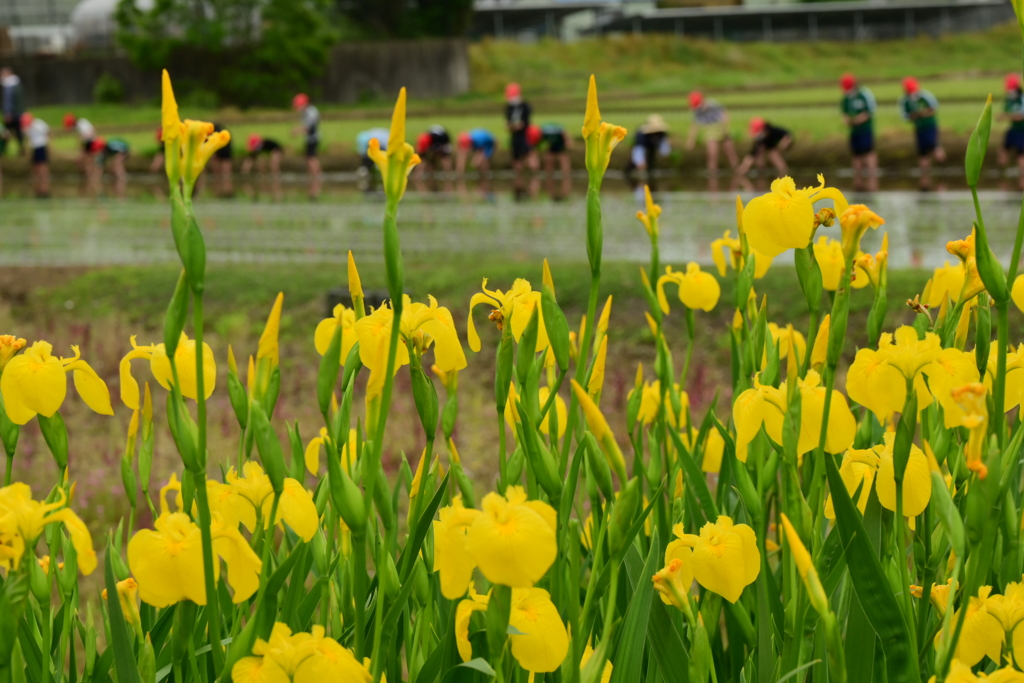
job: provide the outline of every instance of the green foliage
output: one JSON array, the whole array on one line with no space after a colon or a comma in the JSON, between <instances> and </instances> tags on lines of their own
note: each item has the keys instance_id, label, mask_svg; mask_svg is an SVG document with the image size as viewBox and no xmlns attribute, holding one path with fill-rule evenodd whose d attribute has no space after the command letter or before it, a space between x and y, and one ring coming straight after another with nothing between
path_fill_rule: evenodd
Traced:
<instances>
[{"instance_id":1,"label":"green foliage","mask_svg":"<svg viewBox=\"0 0 1024 683\"><path fill-rule=\"evenodd\" d=\"M425 37L452 37L466 35L472 20L473 0L337 0L337 9L366 35L378 37L406 38Z\"/></svg>"},{"instance_id":2,"label":"green foliage","mask_svg":"<svg viewBox=\"0 0 1024 683\"><path fill-rule=\"evenodd\" d=\"M118 40L138 66L145 69L167 68L182 72L182 103L198 107L213 107L223 102L243 106L263 105L284 106L294 92L309 89L309 82L321 75L328 62L330 48L338 36L329 22L327 0L227 0L209 5L209 11L196 12L193 4L185 0L158 0L150 10L141 10L133 0L121 0L115 14L119 27Z\"/></svg>"},{"instance_id":3,"label":"green foliage","mask_svg":"<svg viewBox=\"0 0 1024 683\"><path fill-rule=\"evenodd\" d=\"M93 89L93 99L98 104L117 104L124 102L124 87L118 79L108 72L104 72L97 80Z\"/></svg>"}]
</instances>

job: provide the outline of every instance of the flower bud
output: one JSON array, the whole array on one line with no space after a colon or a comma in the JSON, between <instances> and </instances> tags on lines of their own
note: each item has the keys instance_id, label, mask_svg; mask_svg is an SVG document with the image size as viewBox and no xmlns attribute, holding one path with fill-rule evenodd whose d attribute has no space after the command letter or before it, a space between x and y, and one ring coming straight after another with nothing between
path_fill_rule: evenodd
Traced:
<instances>
[{"instance_id":1,"label":"flower bud","mask_svg":"<svg viewBox=\"0 0 1024 683\"><path fill-rule=\"evenodd\" d=\"M270 481L276 495L280 496L284 491L285 469L283 450L276 432L271 425L262 405L254 401L251 407L252 424L256 446L259 451L264 469Z\"/></svg>"},{"instance_id":2,"label":"flower bud","mask_svg":"<svg viewBox=\"0 0 1024 683\"><path fill-rule=\"evenodd\" d=\"M988 146L992 123L992 97L990 93L977 124L970 137L965 157L965 168L968 187L977 188L983 163Z\"/></svg>"},{"instance_id":3,"label":"flower bud","mask_svg":"<svg viewBox=\"0 0 1024 683\"><path fill-rule=\"evenodd\" d=\"M61 472L66 471L68 460L68 437L65 424L59 412L55 412L52 416L48 418L41 414L37 414L37 420L44 439Z\"/></svg>"}]
</instances>

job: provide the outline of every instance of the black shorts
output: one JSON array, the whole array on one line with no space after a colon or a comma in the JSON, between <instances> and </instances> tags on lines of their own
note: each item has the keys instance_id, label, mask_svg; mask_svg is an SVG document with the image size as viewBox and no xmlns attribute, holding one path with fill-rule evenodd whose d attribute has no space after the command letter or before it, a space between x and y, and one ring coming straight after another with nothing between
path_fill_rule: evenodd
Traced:
<instances>
[{"instance_id":1,"label":"black shorts","mask_svg":"<svg viewBox=\"0 0 1024 683\"><path fill-rule=\"evenodd\" d=\"M513 133L511 140L512 159L517 161L525 158L531 153L532 149L528 143L526 137L525 130Z\"/></svg>"},{"instance_id":2,"label":"black shorts","mask_svg":"<svg viewBox=\"0 0 1024 683\"><path fill-rule=\"evenodd\" d=\"M1010 128L1006 133L1003 146L1006 151L1014 151L1018 154L1024 154L1024 129L1019 129Z\"/></svg>"},{"instance_id":3,"label":"black shorts","mask_svg":"<svg viewBox=\"0 0 1024 683\"><path fill-rule=\"evenodd\" d=\"M859 157L870 153L874 150L873 130L858 131L851 132L850 137L850 148L853 155Z\"/></svg>"},{"instance_id":4,"label":"black shorts","mask_svg":"<svg viewBox=\"0 0 1024 683\"><path fill-rule=\"evenodd\" d=\"M93 153L93 147L95 140L91 138L92 139L84 140L81 144L83 153L88 154Z\"/></svg>"},{"instance_id":5,"label":"black shorts","mask_svg":"<svg viewBox=\"0 0 1024 683\"><path fill-rule=\"evenodd\" d=\"M549 135L545 135L543 139L547 146L548 153L559 154L565 152L566 150L565 138L563 134L558 134L556 135L553 134Z\"/></svg>"},{"instance_id":6,"label":"black shorts","mask_svg":"<svg viewBox=\"0 0 1024 683\"><path fill-rule=\"evenodd\" d=\"M317 157L318 152L318 148L319 142L315 140L311 141L307 140L305 147L305 156L308 158L313 158Z\"/></svg>"},{"instance_id":7,"label":"black shorts","mask_svg":"<svg viewBox=\"0 0 1024 683\"><path fill-rule=\"evenodd\" d=\"M41 147L37 147L32 149L32 164L44 164L48 163L48 147L45 146Z\"/></svg>"},{"instance_id":8,"label":"black shorts","mask_svg":"<svg viewBox=\"0 0 1024 683\"><path fill-rule=\"evenodd\" d=\"M930 155L938 146L938 128L934 125L919 127L915 129L918 154L921 157Z\"/></svg>"}]
</instances>

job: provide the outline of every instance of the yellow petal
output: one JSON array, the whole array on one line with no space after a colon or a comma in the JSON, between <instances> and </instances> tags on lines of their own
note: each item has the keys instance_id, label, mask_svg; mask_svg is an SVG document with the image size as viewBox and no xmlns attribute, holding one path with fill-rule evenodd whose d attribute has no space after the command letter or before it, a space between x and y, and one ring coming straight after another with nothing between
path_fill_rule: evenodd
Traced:
<instances>
[{"instance_id":1,"label":"yellow petal","mask_svg":"<svg viewBox=\"0 0 1024 683\"><path fill-rule=\"evenodd\" d=\"M78 515L68 508L64 508L47 516L46 523L57 522L62 522L69 535L76 554L79 569L83 575L90 575L97 567L97 557L94 551L90 532L85 524Z\"/></svg>"},{"instance_id":2,"label":"yellow petal","mask_svg":"<svg viewBox=\"0 0 1024 683\"><path fill-rule=\"evenodd\" d=\"M232 683L290 683L289 677L271 657L243 657L234 664L231 671Z\"/></svg>"},{"instance_id":3,"label":"yellow petal","mask_svg":"<svg viewBox=\"0 0 1024 683\"><path fill-rule=\"evenodd\" d=\"M257 361L263 358L269 358L274 366L278 365L279 359L279 349L278 344L281 314L283 303L283 292L279 292L274 303L263 332L259 340L256 357Z\"/></svg>"},{"instance_id":4,"label":"yellow petal","mask_svg":"<svg viewBox=\"0 0 1024 683\"><path fill-rule=\"evenodd\" d=\"M536 511L516 500L515 496L520 493L524 501L526 496L519 487L513 486L507 490L508 500L493 492L484 497L482 504L483 510L470 527L467 536L467 549L488 581L514 587L529 587L540 580L554 561L557 554L557 546L555 534L547 520Z\"/></svg>"},{"instance_id":5,"label":"yellow petal","mask_svg":"<svg viewBox=\"0 0 1024 683\"><path fill-rule=\"evenodd\" d=\"M285 478L284 487L278 506L277 521L283 521L299 536L306 542L310 541L315 534L319 523L319 516L311 495L298 481L292 478ZM264 504L264 519L269 521L272 504L272 499L268 499Z\"/></svg>"},{"instance_id":6,"label":"yellow petal","mask_svg":"<svg viewBox=\"0 0 1024 683\"><path fill-rule=\"evenodd\" d=\"M233 591L232 601L237 604L245 601L257 592L259 585L259 580L262 562L249 545L237 528L222 528L213 530L213 548L215 553L224 560L228 567L227 580Z\"/></svg>"},{"instance_id":7,"label":"yellow petal","mask_svg":"<svg viewBox=\"0 0 1024 683\"><path fill-rule=\"evenodd\" d=\"M560 667L568 652L568 635L557 609L551 601L547 591L535 587L513 591L513 604L508 623L525 635L510 635L512 654L525 670L538 673L555 671Z\"/></svg>"},{"instance_id":8,"label":"yellow petal","mask_svg":"<svg viewBox=\"0 0 1024 683\"><path fill-rule=\"evenodd\" d=\"M458 651L463 662L468 662L472 657L472 647L469 638L469 625L472 614L476 611L485 611L487 607L486 603L482 604L472 599L469 599L460 601L457 607L455 622L455 634Z\"/></svg>"},{"instance_id":9,"label":"yellow petal","mask_svg":"<svg viewBox=\"0 0 1024 683\"><path fill-rule=\"evenodd\" d=\"M165 68L162 72L162 102L161 111L162 133L162 139L166 144L181 134L181 123L178 112L178 109L169 75Z\"/></svg>"},{"instance_id":10,"label":"yellow petal","mask_svg":"<svg viewBox=\"0 0 1024 683\"><path fill-rule=\"evenodd\" d=\"M58 359L48 353L32 354L31 350L11 359L0 378L0 389L3 393L5 405L10 419L17 424L24 424L38 413L50 418L60 408L66 396L67 382L63 366ZM42 343L37 342L34 347Z\"/></svg>"},{"instance_id":11,"label":"yellow petal","mask_svg":"<svg viewBox=\"0 0 1024 683\"><path fill-rule=\"evenodd\" d=\"M128 561L132 574L138 582L140 599L157 608L168 606L187 599L201 605L206 603L205 582L200 530L185 513L165 513L155 521L155 530L142 529L133 536L128 545Z\"/></svg>"},{"instance_id":12,"label":"yellow petal","mask_svg":"<svg viewBox=\"0 0 1024 683\"><path fill-rule=\"evenodd\" d=\"M65 368L74 372L73 377L76 389L83 400L94 412L104 415L113 415L109 391L106 384L84 360L77 360Z\"/></svg>"}]
</instances>

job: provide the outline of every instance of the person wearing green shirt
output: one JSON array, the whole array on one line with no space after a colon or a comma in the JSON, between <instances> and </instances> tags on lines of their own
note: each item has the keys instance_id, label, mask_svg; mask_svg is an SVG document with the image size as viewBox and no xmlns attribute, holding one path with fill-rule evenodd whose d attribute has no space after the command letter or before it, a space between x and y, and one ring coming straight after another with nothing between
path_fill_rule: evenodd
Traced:
<instances>
[{"instance_id":1,"label":"person wearing green shirt","mask_svg":"<svg viewBox=\"0 0 1024 683\"><path fill-rule=\"evenodd\" d=\"M906 77L903 82L904 94L898 102L898 108L902 117L914 125L917 146L921 189L926 191L930 186L930 169L933 158L936 163L943 163L946 155L939 141L936 115L939 103L932 93L921 88L917 80L912 77Z\"/></svg>"},{"instance_id":2,"label":"person wearing green shirt","mask_svg":"<svg viewBox=\"0 0 1024 683\"><path fill-rule=\"evenodd\" d=\"M1015 154L1019 171L1019 182L1021 189L1024 189L1024 90L1022 86L1021 78L1016 72L1006 76L1005 83L1005 90L1004 109L1000 119L1009 121L1009 127L1006 132L1003 145L999 152L999 162L1002 167L1006 167L1009 163L1011 154Z\"/></svg>"},{"instance_id":3,"label":"person wearing green shirt","mask_svg":"<svg viewBox=\"0 0 1024 683\"><path fill-rule=\"evenodd\" d=\"M850 131L850 145L853 161L854 189L873 191L877 189L877 156L874 150L873 127L873 117L877 107L876 100L869 89L858 84L856 78L848 73L841 77L840 84L844 94L841 104L843 118Z\"/></svg>"}]
</instances>

